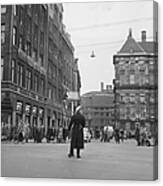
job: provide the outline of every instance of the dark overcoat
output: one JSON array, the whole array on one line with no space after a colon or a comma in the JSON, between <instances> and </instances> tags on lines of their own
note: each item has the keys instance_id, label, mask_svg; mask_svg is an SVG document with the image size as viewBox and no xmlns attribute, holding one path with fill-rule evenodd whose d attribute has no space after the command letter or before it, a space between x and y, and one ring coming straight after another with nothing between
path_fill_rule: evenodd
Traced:
<instances>
[{"instance_id":1,"label":"dark overcoat","mask_svg":"<svg viewBox=\"0 0 163 186\"><path fill-rule=\"evenodd\" d=\"M74 148L82 148L80 149L84 148L83 130L83 129L85 126L85 119L83 115L79 113L77 113L73 115L70 122L69 127L69 131L71 131L71 147Z\"/></svg>"}]
</instances>

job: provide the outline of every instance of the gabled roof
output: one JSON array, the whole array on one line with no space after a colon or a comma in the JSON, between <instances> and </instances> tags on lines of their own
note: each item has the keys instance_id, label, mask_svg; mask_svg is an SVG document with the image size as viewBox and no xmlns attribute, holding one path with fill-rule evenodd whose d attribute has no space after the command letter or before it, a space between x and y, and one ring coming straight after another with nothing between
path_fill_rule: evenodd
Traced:
<instances>
[{"instance_id":1,"label":"gabled roof","mask_svg":"<svg viewBox=\"0 0 163 186\"><path fill-rule=\"evenodd\" d=\"M139 45L132 37L132 33L130 29L129 34L129 35L126 41L118 53L118 54L121 53L143 53L146 51L140 46L142 45Z\"/></svg>"},{"instance_id":2,"label":"gabled roof","mask_svg":"<svg viewBox=\"0 0 163 186\"><path fill-rule=\"evenodd\" d=\"M150 53L154 53L158 51L158 48L156 42L150 41L147 42L147 41L143 42L138 42L138 44L146 51L144 52Z\"/></svg>"}]
</instances>

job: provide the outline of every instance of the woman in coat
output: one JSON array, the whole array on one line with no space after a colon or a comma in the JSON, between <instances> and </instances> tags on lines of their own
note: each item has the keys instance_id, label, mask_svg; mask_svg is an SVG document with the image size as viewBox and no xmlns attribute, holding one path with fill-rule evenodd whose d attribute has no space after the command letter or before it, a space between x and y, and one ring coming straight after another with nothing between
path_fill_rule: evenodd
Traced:
<instances>
[{"instance_id":1,"label":"woman in coat","mask_svg":"<svg viewBox=\"0 0 163 186\"><path fill-rule=\"evenodd\" d=\"M70 150L70 154L69 152L68 157L70 157L74 156L74 147L77 151L77 158L81 158L80 155L80 149L83 149L84 147L83 129L85 126L85 119L81 112L81 106L78 106L76 109L75 113L72 117L69 125L69 131L71 131L71 137Z\"/></svg>"}]
</instances>

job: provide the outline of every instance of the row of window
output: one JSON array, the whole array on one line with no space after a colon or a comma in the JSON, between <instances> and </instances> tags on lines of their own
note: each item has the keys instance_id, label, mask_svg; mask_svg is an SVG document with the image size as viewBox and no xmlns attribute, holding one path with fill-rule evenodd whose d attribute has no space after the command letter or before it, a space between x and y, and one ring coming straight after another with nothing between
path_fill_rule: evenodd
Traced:
<instances>
[{"instance_id":1,"label":"row of window","mask_svg":"<svg viewBox=\"0 0 163 186\"><path fill-rule=\"evenodd\" d=\"M130 74L125 76L124 75L119 77L119 82L120 86L125 85L139 85L141 86L151 84L149 85L153 85L157 83L156 82L155 74L151 74L147 77L148 76L141 76L143 75L137 76L134 74Z\"/></svg>"},{"instance_id":2,"label":"row of window","mask_svg":"<svg viewBox=\"0 0 163 186\"><path fill-rule=\"evenodd\" d=\"M25 69L25 67L21 64L16 64L16 61L14 60L12 60L11 65L11 76L10 80L14 83L18 84L21 87L23 87L27 89L28 90L32 90L36 92L42 94L40 95L44 95L45 85L45 83L44 78L40 78L40 76L36 73L33 74L31 70L32 69ZM5 79L4 78L4 59L5 58L1 57L1 80Z\"/></svg>"},{"instance_id":3,"label":"row of window","mask_svg":"<svg viewBox=\"0 0 163 186\"><path fill-rule=\"evenodd\" d=\"M106 117L111 116L109 117L113 116L113 113L109 112L94 112L94 116L103 116L105 117L108 116Z\"/></svg>"},{"instance_id":4,"label":"row of window","mask_svg":"<svg viewBox=\"0 0 163 186\"><path fill-rule=\"evenodd\" d=\"M133 95L129 96L125 95L120 95L119 98L120 103L121 102L125 102L126 103L131 102L135 103L140 101L141 103L145 103L147 100L148 96L144 95L136 95L138 96ZM155 95L153 94L152 93L149 97L149 99L150 103L154 103L155 101Z\"/></svg>"},{"instance_id":5,"label":"row of window","mask_svg":"<svg viewBox=\"0 0 163 186\"><path fill-rule=\"evenodd\" d=\"M40 42L39 46L40 50L39 55L38 52L37 43L35 47L33 45L33 52L32 50L32 46L31 41L27 40L26 39L26 43L23 36L23 35L20 34L18 38L17 28L14 25L12 32L12 43L14 46L17 45L17 41L18 43L19 48L25 52L26 52L27 55L31 57L37 62L38 61L42 67L43 65L44 67L44 54L43 56L44 50L44 33L42 32L40 32ZM4 23L2 24L1 25L1 44L3 44L5 43L5 39L6 27ZM38 32L35 31L34 38L34 42L38 43Z\"/></svg>"},{"instance_id":6,"label":"row of window","mask_svg":"<svg viewBox=\"0 0 163 186\"><path fill-rule=\"evenodd\" d=\"M154 65L150 65L146 66L139 66L138 69L134 68L127 69L125 66L120 68L118 72L120 75L131 74L141 74L139 75L143 74L147 75L153 72L155 68L154 69Z\"/></svg>"},{"instance_id":7,"label":"row of window","mask_svg":"<svg viewBox=\"0 0 163 186\"><path fill-rule=\"evenodd\" d=\"M139 108L139 112L136 112L135 108L127 108L129 107L125 108L120 108L119 111L119 115L121 119L129 119L127 118L134 120L139 119L143 119L151 117L149 116L154 116L155 114L155 108L152 106L150 107L148 112L147 113L147 109L144 105L144 107Z\"/></svg>"}]
</instances>

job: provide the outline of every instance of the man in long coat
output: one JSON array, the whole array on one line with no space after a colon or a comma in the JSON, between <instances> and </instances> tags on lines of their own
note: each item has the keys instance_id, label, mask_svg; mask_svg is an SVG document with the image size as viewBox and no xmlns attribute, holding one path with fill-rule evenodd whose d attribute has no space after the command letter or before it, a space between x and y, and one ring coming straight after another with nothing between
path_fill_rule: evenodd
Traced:
<instances>
[{"instance_id":1,"label":"man in long coat","mask_svg":"<svg viewBox=\"0 0 163 186\"><path fill-rule=\"evenodd\" d=\"M76 149L77 153L77 158L81 158L80 155L80 149L83 149L84 148L84 144L83 129L85 126L85 119L81 112L81 106L78 106L76 109L75 113L72 117L69 125L69 131L71 131L71 137L70 150L70 154L69 152L68 157L70 157L74 156L74 148Z\"/></svg>"}]
</instances>

